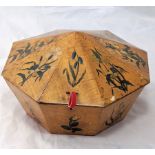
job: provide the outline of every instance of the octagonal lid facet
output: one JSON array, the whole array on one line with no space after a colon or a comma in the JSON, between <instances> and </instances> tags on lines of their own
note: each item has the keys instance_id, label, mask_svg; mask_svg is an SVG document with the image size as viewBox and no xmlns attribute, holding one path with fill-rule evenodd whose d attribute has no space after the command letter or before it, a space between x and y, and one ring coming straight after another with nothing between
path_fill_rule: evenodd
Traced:
<instances>
[{"instance_id":1,"label":"octagonal lid facet","mask_svg":"<svg viewBox=\"0 0 155 155\"><path fill-rule=\"evenodd\" d=\"M147 58L147 53L144 51L130 44L107 31L94 31L82 32L75 31L71 32L58 33L58 32L14 42L9 56L3 71L2 73L5 79L9 81L30 97L38 102L54 104L68 104L69 97L67 92L78 92L78 98L77 105L88 106L93 106L104 107L124 97L149 83L149 74Z\"/></svg>"}]
</instances>

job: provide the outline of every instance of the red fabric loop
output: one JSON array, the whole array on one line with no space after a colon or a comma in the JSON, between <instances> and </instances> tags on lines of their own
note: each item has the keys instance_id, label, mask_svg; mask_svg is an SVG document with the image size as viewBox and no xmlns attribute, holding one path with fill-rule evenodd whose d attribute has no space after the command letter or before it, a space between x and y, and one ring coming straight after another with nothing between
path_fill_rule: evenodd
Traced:
<instances>
[{"instance_id":1,"label":"red fabric loop","mask_svg":"<svg viewBox=\"0 0 155 155\"><path fill-rule=\"evenodd\" d=\"M71 110L72 109L75 107L77 98L76 95L77 95L76 92L72 92L70 95L70 97L68 106Z\"/></svg>"}]
</instances>

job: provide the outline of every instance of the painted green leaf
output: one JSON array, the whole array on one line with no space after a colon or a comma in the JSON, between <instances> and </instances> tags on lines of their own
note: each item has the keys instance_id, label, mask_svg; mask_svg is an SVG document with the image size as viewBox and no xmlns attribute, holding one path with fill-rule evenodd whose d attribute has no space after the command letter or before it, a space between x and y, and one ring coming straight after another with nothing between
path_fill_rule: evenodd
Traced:
<instances>
[{"instance_id":1,"label":"painted green leaf","mask_svg":"<svg viewBox=\"0 0 155 155\"><path fill-rule=\"evenodd\" d=\"M35 64L29 68L26 69L28 70L35 70L40 66L37 64Z\"/></svg>"},{"instance_id":2,"label":"painted green leaf","mask_svg":"<svg viewBox=\"0 0 155 155\"><path fill-rule=\"evenodd\" d=\"M92 50L93 53L98 60L101 61L101 57L96 51Z\"/></svg>"},{"instance_id":3,"label":"painted green leaf","mask_svg":"<svg viewBox=\"0 0 155 155\"><path fill-rule=\"evenodd\" d=\"M19 76L24 80L26 79L26 78L25 74L21 73L16 74Z\"/></svg>"},{"instance_id":4,"label":"painted green leaf","mask_svg":"<svg viewBox=\"0 0 155 155\"><path fill-rule=\"evenodd\" d=\"M25 51L23 49L20 49L16 50L19 54L21 54Z\"/></svg>"},{"instance_id":5,"label":"painted green leaf","mask_svg":"<svg viewBox=\"0 0 155 155\"><path fill-rule=\"evenodd\" d=\"M78 61L77 60L74 64L74 65L75 70L78 64Z\"/></svg>"},{"instance_id":6,"label":"painted green leaf","mask_svg":"<svg viewBox=\"0 0 155 155\"><path fill-rule=\"evenodd\" d=\"M135 86L130 82L125 80L124 83L127 85Z\"/></svg>"},{"instance_id":7,"label":"painted green leaf","mask_svg":"<svg viewBox=\"0 0 155 155\"><path fill-rule=\"evenodd\" d=\"M43 75L45 73L41 71L37 71L37 75L38 75L40 79L39 79L40 81Z\"/></svg>"},{"instance_id":8,"label":"painted green leaf","mask_svg":"<svg viewBox=\"0 0 155 155\"><path fill-rule=\"evenodd\" d=\"M72 86L72 83L71 83L69 74L67 69L64 69L63 72L63 74L66 73L66 76L69 84Z\"/></svg>"},{"instance_id":9,"label":"painted green leaf","mask_svg":"<svg viewBox=\"0 0 155 155\"><path fill-rule=\"evenodd\" d=\"M78 81L77 80L76 85L80 83L80 82L83 78L86 72L86 69L82 74Z\"/></svg>"},{"instance_id":10,"label":"painted green leaf","mask_svg":"<svg viewBox=\"0 0 155 155\"><path fill-rule=\"evenodd\" d=\"M101 53L95 48L95 52L101 57L102 57Z\"/></svg>"},{"instance_id":11,"label":"painted green leaf","mask_svg":"<svg viewBox=\"0 0 155 155\"><path fill-rule=\"evenodd\" d=\"M101 70L97 69L96 70L98 74L99 77L100 72L102 75L103 72Z\"/></svg>"},{"instance_id":12,"label":"painted green leaf","mask_svg":"<svg viewBox=\"0 0 155 155\"><path fill-rule=\"evenodd\" d=\"M25 82L27 79L25 75L26 74L20 73L16 74L22 78L22 82L20 83L21 85L22 86Z\"/></svg>"},{"instance_id":13,"label":"painted green leaf","mask_svg":"<svg viewBox=\"0 0 155 155\"><path fill-rule=\"evenodd\" d=\"M33 52L44 46L48 44L48 42L41 41L43 42L37 42L33 45L32 45L29 43L27 43L24 47L20 47L20 49L17 49L16 52L15 56L12 58L14 58L13 61L9 61L12 62L17 59L18 59L18 60L23 58L27 56ZM11 57L10 58L11 60Z\"/></svg>"},{"instance_id":14,"label":"painted green leaf","mask_svg":"<svg viewBox=\"0 0 155 155\"><path fill-rule=\"evenodd\" d=\"M65 70L63 70L63 75L65 72L69 83L72 87L76 86L82 79L85 74L86 73L81 74L83 75L79 74L80 68L81 70L80 64L83 64L83 59L77 55L76 51L73 51L71 58L72 58L72 62L70 59L68 63L69 69L65 68ZM72 67L72 63L74 63L73 65ZM77 80L78 79L80 80Z\"/></svg>"},{"instance_id":15,"label":"painted green leaf","mask_svg":"<svg viewBox=\"0 0 155 155\"><path fill-rule=\"evenodd\" d=\"M16 61L17 55L14 55L8 58L12 58L10 62L10 63L14 61L15 59Z\"/></svg>"},{"instance_id":16,"label":"painted green leaf","mask_svg":"<svg viewBox=\"0 0 155 155\"><path fill-rule=\"evenodd\" d=\"M60 126L66 130L71 130L72 132L81 131L82 129L77 127L79 124L78 119L73 118L75 117L70 117L69 120L68 125L62 125Z\"/></svg>"},{"instance_id":17,"label":"painted green leaf","mask_svg":"<svg viewBox=\"0 0 155 155\"><path fill-rule=\"evenodd\" d=\"M31 63L35 64L35 61L30 61L32 62L27 62L24 64L33 64Z\"/></svg>"},{"instance_id":18,"label":"painted green leaf","mask_svg":"<svg viewBox=\"0 0 155 155\"><path fill-rule=\"evenodd\" d=\"M74 70L69 61L69 68L72 76L74 80L76 80L76 76L74 72Z\"/></svg>"},{"instance_id":19,"label":"painted green leaf","mask_svg":"<svg viewBox=\"0 0 155 155\"><path fill-rule=\"evenodd\" d=\"M39 78L39 82L41 80L45 72L52 67L49 65L57 60L52 61L47 63L48 59L42 64L41 63L43 59L43 56L41 56L39 60L38 59L38 63L37 61L33 61L27 62L25 63L26 67L26 68L19 69L22 70L26 73L25 74L21 73L16 74L21 77L24 80L21 83L22 86L25 82L26 81L32 77L35 79L36 82ZM51 56L50 60L52 58Z\"/></svg>"},{"instance_id":20,"label":"painted green leaf","mask_svg":"<svg viewBox=\"0 0 155 155\"><path fill-rule=\"evenodd\" d=\"M71 123L70 121L70 126L73 127L78 126L80 124L76 121L72 121Z\"/></svg>"},{"instance_id":21,"label":"painted green leaf","mask_svg":"<svg viewBox=\"0 0 155 155\"><path fill-rule=\"evenodd\" d=\"M43 57L44 56L41 56L39 61L42 61Z\"/></svg>"},{"instance_id":22,"label":"painted green leaf","mask_svg":"<svg viewBox=\"0 0 155 155\"><path fill-rule=\"evenodd\" d=\"M48 57L48 61L49 60L54 56L52 55Z\"/></svg>"},{"instance_id":23,"label":"painted green leaf","mask_svg":"<svg viewBox=\"0 0 155 155\"><path fill-rule=\"evenodd\" d=\"M80 57L78 57L78 60L80 64L83 64L83 59Z\"/></svg>"},{"instance_id":24,"label":"painted green leaf","mask_svg":"<svg viewBox=\"0 0 155 155\"><path fill-rule=\"evenodd\" d=\"M55 62L56 61L58 60L54 60L50 62L43 65L49 65Z\"/></svg>"},{"instance_id":25,"label":"painted green leaf","mask_svg":"<svg viewBox=\"0 0 155 155\"><path fill-rule=\"evenodd\" d=\"M51 66L48 64L44 64L43 66L43 70L48 70Z\"/></svg>"},{"instance_id":26,"label":"painted green leaf","mask_svg":"<svg viewBox=\"0 0 155 155\"><path fill-rule=\"evenodd\" d=\"M66 71L66 67L63 71L63 75Z\"/></svg>"},{"instance_id":27,"label":"painted green leaf","mask_svg":"<svg viewBox=\"0 0 155 155\"><path fill-rule=\"evenodd\" d=\"M101 68L101 64L99 62L99 68Z\"/></svg>"},{"instance_id":28,"label":"painted green leaf","mask_svg":"<svg viewBox=\"0 0 155 155\"><path fill-rule=\"evenodd\" d=\"M81 131L83 129L79 128L72 128L72 132Z\"/></svg>"},{"instance_id":29,"label":"painted green leaf","mask_svg":"<svg viewBox=\"0 0 155 155\"><path fill-rule=\"evenodd\" d=\"M125 94L128 90L128 85L133 86L133 84L126 80L123 74L123 72L124 72L126 71L122 68L113 64L109 64L111 65L110 69L112 73L110 73L106 75L106 79L109 85L114 86L112 87L117 88L125 92ZM116 73L118 74L115 74Z\"/></svg>"},{"instance_id":30,"label":"painted green leaf","mask_svg":"<svg viewBox=\"0 0 155 155\"><path fill-rule=\"evenodd\" d=\"M72 59L74 59L75 58L77 54L76 55L76 51L73 51L72 55Z\"/></svg>"},{"instance_id":31,"label":"painted green leaf","mask_svg":"<svg viewBox=\"0 0 155 155\"><path fill-rule=\"evenodd\" d=\"M61 125L61 127L67 130L71 130L71 128L69 126L65 125Z\"/></svg>"}]
</instances>

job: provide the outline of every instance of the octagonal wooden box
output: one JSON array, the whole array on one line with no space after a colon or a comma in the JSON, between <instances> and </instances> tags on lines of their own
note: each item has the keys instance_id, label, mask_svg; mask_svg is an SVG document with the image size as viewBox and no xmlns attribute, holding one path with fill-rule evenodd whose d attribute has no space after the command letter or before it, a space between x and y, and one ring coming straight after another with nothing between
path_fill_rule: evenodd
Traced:
<instances>
[{"instance_id":1,"label":"octagonal wooden box","mask_svg":"<svg viewBox=\"0 0 155 155\"><path fill-rule=\"evenodd\" d=\"M52 133L71 134L94 135L103 130L113 125L123 119L126 115L145 85L149 83L149 77L147 57L146 52L124 41L108 31L91 31L85 32L70 31L66 32L54 32L36 37L15 42L14 42L9 56L3 71L2 74L8 85L12 90L25 110L27 114L34 118L45 128ZM72 92L77 92L76 106L71 110L68 106L69 99Z\"/></svg>"}]
</instances>

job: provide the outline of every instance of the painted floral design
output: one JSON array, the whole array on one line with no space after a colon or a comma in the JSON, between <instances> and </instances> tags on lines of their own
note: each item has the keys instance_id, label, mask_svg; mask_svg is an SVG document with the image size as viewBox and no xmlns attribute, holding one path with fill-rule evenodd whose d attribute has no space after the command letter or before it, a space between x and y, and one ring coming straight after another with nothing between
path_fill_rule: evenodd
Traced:
<instances>
[{"instance_id":1,"label":"painted floral design","mask_svg":"<svg viewBox=\"0 0 155 155\"><path fill-rule=\"evenodd\" d=\"M70 117L69 120L68 124L66 125L61 125L62 128L66 130L68 130L74 133L78 131L81 131L82 129L76 126L80 125L79 124L79 121L77 120L80 120L74 117Z\"/></svg>"},{"instance_id":2,"label":"painted floral design","mask_svg":"<svg viewBox=\"0 0 155 155\"><path fill-rule=\"evenodd\" d=\"M141 57L137 54L132 51L129 46L125 45L125 48L123 50L123 54L122 52L123 59L127 60L131 62L135 62L138 68L140 68L140 66L144 66L143 67L147 64L146 63L142 57Z\"/></svg>"},{"instance_id":3,"label":"painted floral design","mask_svg":"<svg viewBox=\"0 0 155 155\"><path fill-rule=\"evenodd\" d=\"M95 48L90 50L92 51L92 52L95 57L95 58L98 63L98 68L96 68L96 73L97 71L98 76L103 75L105 78L108 84L111 86L112 90L112 94L114 94L114 90L113 89L115 88L125 92L125 94L128 90L128 86L133 86L133 84L127 80L126 79L123 74L126 72L123 68L114 64L112 64L106 60L106 62L103 58L103 57L99 51Z\"/></svg>"},{"instance_id":4,"label":"painted floral design","mask_svg":"<svg viewBox=\"0 0 155 155\"><path fill-rule=\"evenodd\" d=\"M70 61L69 59L68 66L69 64L69 69L65 68L63 71L63 74L66 74L67 80L70 86L71 85L73 87L74 87L81 82L81 81L84 77L86 73L86 70L83 71L81 75L80 73L79 75L80 65L83 65L83 61L82 57L78 56L78 53L75 51L73 51L72 56ZM71 61L75 62L73 63L75 64L71 65Z\"/></svg>"},{"instance_id":5,"label":"painted floral design","mask_svg":"<svg viewBox=\"0 0 155 155\"><path fill-rule=\"evenodd\" d=\"M55 39L50 39L50 40L46 42L44 41L37 42L33 45L32 46L30 42L29 42L24 46L19 49L17 49L15 53L9 57L9 61L10 63L16 60L18 60L24 58L33 52L37 50L38 50L44 46L49 44L53 42L54 40Z\"/></svg>"},{"instance_id":6,"label":"painted floral design","mask_svg":"<svg viewBox=\"0 0 155 155\"><path fill-rule=\"evenodd\" d=\"M140 69L141 65L143 67L145 67L146 63L143 58L138 55L138 54L133 52L129 46L125 45L124 44L124 48L121 49L118 45L109 43L105 43L105 47L108 48L112 49L114 51L118 52L120 55L121 53L121 55L123 59L131 62L136 64L139 69Z\"/></svg>"},{"instance_id":7,"label":"painted floral design","mask_svg":"<svg viewBox=\"0 0 155 155\"><path fill-rule=\"evenodd\" d=\"M23 86L27 80L31 79L29 78L34 78L36 82L38 80L40 81L45 73L45 72L51 68L51 64L55 62L56 60L51 59L53 58L53 55L50 55L47 60L43 60L43 56L40 57L39 61L35 61L27 62L23 65L27 68L23 68L19 70L24 71L24 73L22 72L21 74L21 72L17 74L22 80L20 83L21 86Z\"/></svg>"}]
</instances>

